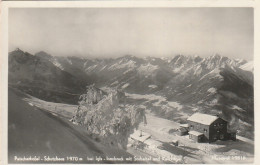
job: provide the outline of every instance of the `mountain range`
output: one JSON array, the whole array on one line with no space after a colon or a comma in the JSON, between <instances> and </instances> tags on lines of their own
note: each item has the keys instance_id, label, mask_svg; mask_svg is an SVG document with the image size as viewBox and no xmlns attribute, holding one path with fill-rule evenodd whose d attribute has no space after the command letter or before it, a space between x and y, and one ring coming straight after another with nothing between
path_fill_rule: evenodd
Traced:
<instances>
[{"instance_id":1,"label":"mountain range","mask_svg":"<svg viewBox=\"0 0 260 165\"><path fill-rule=\"evenodd\" d=\"M180 104L192 107L197 107L197 111L208 113L221 113L225 119L234 122L240 121L242 123L245 136L252 136L251 134L254 130L254 72L253 62L239 59L231 59L217 54L204 58L197 56L191 56L177 55L170 58L161 58L149 57L141 58L130 55L123 56L118 58L96 59L91 59L73 56L67 57L54 56L42 51L33 55L18 49L9 53L9 85L41 99L49 101L71 103L77 103L79 95L83 92L86 86L92 84L99 88L110 87L122 89L129 94L150 95L152 94L164 97L166 101L174 101ZM163 117L169 118L169 114L165 113Z\"/></svg>"}]
</instances>

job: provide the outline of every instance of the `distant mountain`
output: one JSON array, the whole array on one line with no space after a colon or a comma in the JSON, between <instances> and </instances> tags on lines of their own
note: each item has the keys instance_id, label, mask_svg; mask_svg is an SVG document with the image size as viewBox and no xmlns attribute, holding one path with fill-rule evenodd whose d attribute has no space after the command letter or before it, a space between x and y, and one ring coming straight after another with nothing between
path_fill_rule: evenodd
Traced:
<instances>
[{"instance_id":1,"label":"distant mountain","mask_svg":"<svg viewBox=\"0 0 260 165\"><path fill-rule=\"evenodd\" d=\"M15 87L19 88L28 93L37 97L47 100L51 101L64 102L75 102L78 98L78 96L84 88L88 84L84 79L80 79L69 73L63 70L57 63L53 62L52 57L46 53L42 52L32 55L19 49L9 53L9 66L8 71L9 85Z\"/></svg>"},{"instance_id":2,"label":"distant mountain","mask_svg":"<svg viewBox=\"0 0 260 165\"><path fill-rule=\"evenodd\" d=\"M74 57L60 57L56 60L65 68L70 63L78 63L77 67L93 79L97 86L102 87L113 87L120 88L129 93L144 94L153 94L163 96L169 101L174 101L184 105L190 105L185 107L186 113L194 113L193 109L188 110L188 107L197 107L197 111L213 114L222 114L225 119L234 122L230 126L234 128L240 122L239 126L245 136L250 137L254 129L254 110L253 63L245 60L237 59L232 59L217 54L204 58L197 56L188 56L180 55L170 58L156 58L152 57L140 58L129 55L113 59L81 59ZM162 117L171 118L170 112L164 112Z\"/></svg>"},{"instance_id":3,"label":"distant mountain","mask_svg":"<svg viewBox=\"0 0 260 165\"><path fill-rule=\"evenodd\" d=\"M239 59L231 59L217 54L204 58L197 56L189 56L179 55L169 58L158 58L150 57L140 58L130 55L112 59L91 59L76 57L55 57L44 52L40 52L33 55L19 50L17 50L9 54L9 83L19 86L23 85L28 93L33 87L37 87L38 91L51 90L73 93L79 93L87 85L95 83L98 88L107 87L113 87L121 89L128 93L145 95L152 94L162 96L168 101L175 101L184 106L185 113L193 113L197 111L214 114L218 113L223 115L224 118L235 123L241 122L241 130L249 130L247 137L252 132L254 123L254 85L253 62L249 62ZM161 117L171 118L170 113L166 112ZM41 96L39 93L34 95ZM60 96L56 97L56 101Z\"/></svg>"}]
</instances>

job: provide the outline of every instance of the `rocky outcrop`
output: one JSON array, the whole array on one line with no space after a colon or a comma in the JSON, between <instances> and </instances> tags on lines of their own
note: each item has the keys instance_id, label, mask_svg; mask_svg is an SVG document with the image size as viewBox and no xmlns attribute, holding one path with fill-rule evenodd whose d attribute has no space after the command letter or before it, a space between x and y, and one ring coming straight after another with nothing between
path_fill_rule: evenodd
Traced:
<instances>
[{"instance_id":1,"label":"rocky outcrop","mask_svg":"<svg viewBox=\"0 0 260 165\"><path fill-rule=\"evenodd\" d=\"M79 105L73 120L74 123L84 126L91 135L95 139L106 145L119 147L125 149L127 145L130 134L133 133L134 129L138 127L139 123L145 120L145 109L143 108L127 105L124 104L125 96L123 92L115 89L110 89L106 92L97 88L93 86L88 86L85 94L81 95L80 98Z\"/></svg>"}]
</instances>

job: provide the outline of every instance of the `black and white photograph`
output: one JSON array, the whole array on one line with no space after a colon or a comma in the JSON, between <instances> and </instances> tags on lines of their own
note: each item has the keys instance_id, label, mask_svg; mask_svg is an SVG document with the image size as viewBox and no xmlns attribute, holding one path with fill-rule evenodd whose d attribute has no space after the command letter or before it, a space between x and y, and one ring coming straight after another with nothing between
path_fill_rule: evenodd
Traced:
<instances>
[{"instance_id":1,"label":"black and white photograph","mask_svg":"<svg viewBox=\"0 0 260 165\"><path fill-rule=\"evenodd\" d=\"M18 7L9 7L8 12L8 79L7 138L7 161L11 164L159 164L254 164L255 156L254 59L254 7L248 7L70 7Z\"/></svg>"}]
</instances>

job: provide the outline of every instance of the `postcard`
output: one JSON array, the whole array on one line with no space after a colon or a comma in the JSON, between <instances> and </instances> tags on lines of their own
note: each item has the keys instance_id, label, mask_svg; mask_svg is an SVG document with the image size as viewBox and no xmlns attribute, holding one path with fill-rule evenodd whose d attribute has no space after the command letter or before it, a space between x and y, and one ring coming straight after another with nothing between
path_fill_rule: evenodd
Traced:
<instances>
[{"instance_id":1,"label":"postcard","mask_svg":"<svg viewBox=\"0 0 260 165\"><path fill-rule=\"evenodd\" d=\"M257 164L257 106L257 71L257 43L260 39L255 36L259 31L256 27L258 23L257 2L226 3L221 1L217 4L212 3L154 2L64 2L2 2L1 69L1 115L2 119L1 164L152 164Z\"/></svg>"}]
</instances>

